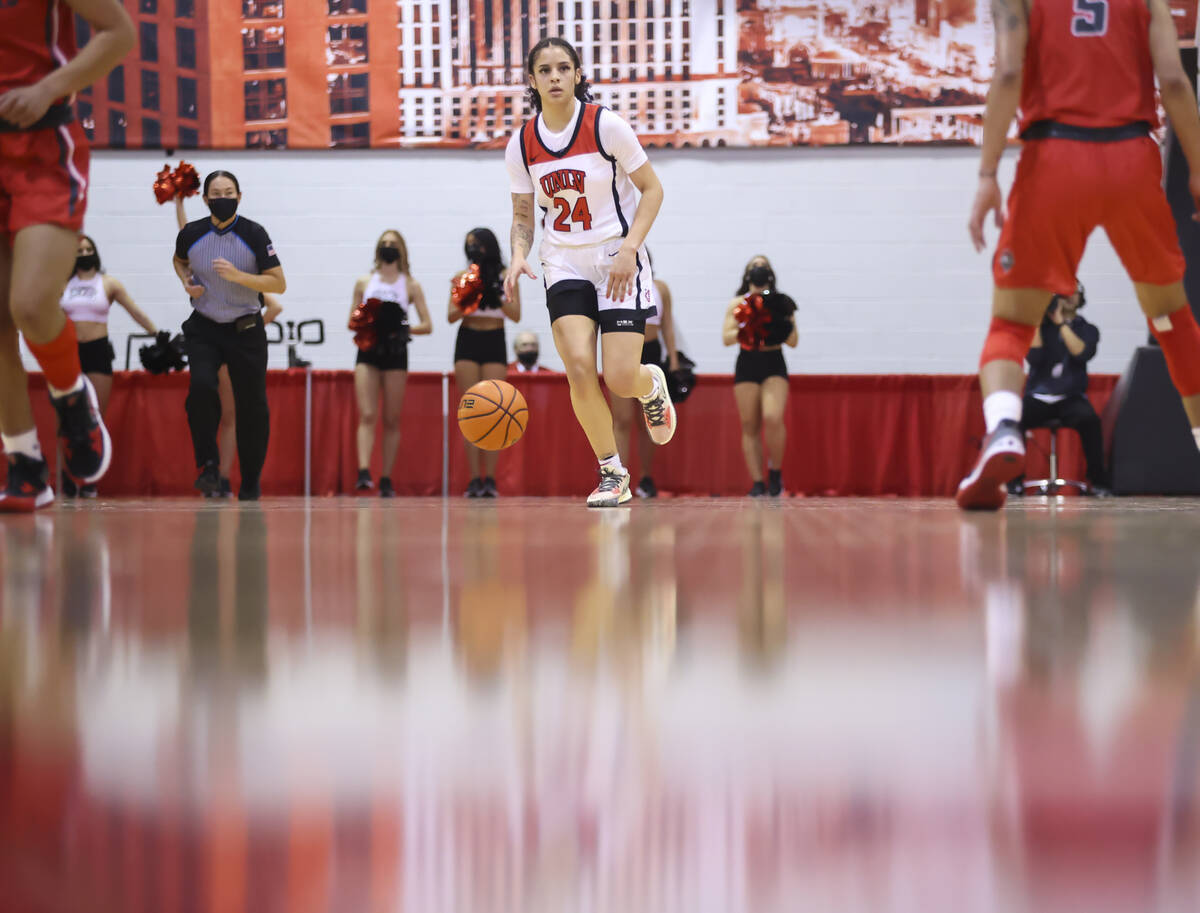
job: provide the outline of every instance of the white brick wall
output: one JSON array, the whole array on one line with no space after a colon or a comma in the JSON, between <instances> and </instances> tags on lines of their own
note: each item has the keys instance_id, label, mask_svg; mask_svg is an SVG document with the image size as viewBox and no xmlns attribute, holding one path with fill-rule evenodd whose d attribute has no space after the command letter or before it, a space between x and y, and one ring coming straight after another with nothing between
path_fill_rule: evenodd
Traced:
<instances>
[{"instance_id":1,"label":"white brick wall","mask_svg":"<svg viewBox=\"0 0 1200 913\"><path fill-rule=\"evenodd\" d=\"M649 239L658 273L672 288L686 349L704 372L731 372L735 351L720 346L720 321L748 257L761 251L773 258L780 284L799 304L800 347L787 355L794 373L968 373L974 370L988 319L990 276L988 255L975 255L964 229L978 161L976 151L951 149L721 150L650 151L666 191L665 204ZM201 153L190 157L202 175L217 167L233 170L243 185L242 212L269 228L289 281L284 320L326 319L327 344L299 350L319 368L350 368L355 351L345 326L353 281L370 267L373 242L385 227L401 229L409 245L414 275L424 287L436 328L432 336L416 339L409 350L413 370L449 370L455 330L444 321L449 277L463 265L462 238L476 224L493 227L506 249L511 206L501 152L376 152L354 153ZM173 209L155 205L150 184L166 159L150 152L95 153L87 228L99 245L107 271L120 278L153 319L175 329L190 311L170 266L175 228ZM1146 334L1130 286L1102 232L1095 235L1079 272L1089 291L1088 317L1102 328L1102 341L1093 370L1118 373ZM540 283L525 280L523 325L540 332L545 361L557 368ZM118 306L109 325L121 360L126 334L137 329ZM286 364L286 348L273 346L271 367ZM1009 152L1001 176L1007 187L1016 156ZM205 212L198 197L187 201L190 219Z\"/></svg>"}]
</instances>

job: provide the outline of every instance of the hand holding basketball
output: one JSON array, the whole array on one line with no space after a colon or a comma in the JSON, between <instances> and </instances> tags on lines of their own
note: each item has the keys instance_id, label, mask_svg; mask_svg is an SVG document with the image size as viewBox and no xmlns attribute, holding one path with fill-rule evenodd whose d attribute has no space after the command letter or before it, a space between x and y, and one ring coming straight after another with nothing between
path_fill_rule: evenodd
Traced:
<instances>
[{"instance_id":1,"label":"hand holding basketball","mask_svg":"<svg viewBox=\"0 0 1200 913\"><path fill-rule=\"evenodd\" d=\"M504 449L516 443L522 436L528 421L528 407L520 391L508 383L500 380L484 380L472 386L461 398L457 414L460 431L469 442L482 449L492 451Z\"/></svg>"}]
</instances>

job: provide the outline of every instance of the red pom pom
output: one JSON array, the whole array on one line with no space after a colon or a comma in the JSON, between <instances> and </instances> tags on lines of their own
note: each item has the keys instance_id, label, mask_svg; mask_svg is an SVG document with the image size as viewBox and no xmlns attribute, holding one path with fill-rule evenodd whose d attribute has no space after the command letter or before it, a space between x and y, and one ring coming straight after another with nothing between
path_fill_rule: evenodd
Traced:
<instances>
[{"instance_id":1,"label":"red pom pom","mask_svg":"<svg viewBox=\"0 0 1200 913\"><path fill-rule=\"evenodd\" d=\"M469 268L452 282L451 297L454 304L465 315L469 315L475 312L481 303L484 289L483 282L478 264L472 264Z\"/></svg>"},{"instance_id":2,"label":"red pom pom","mask_svg":"<svg viewBox=\"0 0 1200 913\"><path fill-rule=\"evenodd\" d=\"M191 164L181 160L172 177L177 196L186 198L198 193L201 185L200 179L195 167Z\"/></svg>"},{"instance_id":3,"label":"red pom pom","mask_svg":"<svg viewBox=\"0 0 1200 913\"><path fill-rule=\"evenodd\" d=\"M759 292L746 296L742 303L736 306L734 315L739 327L737 335L738 341L743 348L752 349L760 349L767 335L770 314L764 305L764 298Z\"/></svg>"},{"instance_id":4,"label":"red pom pom","mask_svg":"<svg viewBox=\"0 0 1200 913\"><path fill-rule=\"evenodd\" d=\"M374 348L377 342L377 333L375 327L375 323L381 303L379 299L372 298L362 302L355 307L347 327L354 332L354 343L361 350L366 351Z\"/></svg>"},{"instance_id":5,"label":"red pom pom","mask_svg":"<svg viewBox=\"0 0 1200 913\"><path fill-rule=\"evenodd\" d=\"M157 201L160 205L173 199L176 193L176 186L173 179L170 166L166 165L157 175L153 187L154 194Z\"/></svg>"}]
</instances>

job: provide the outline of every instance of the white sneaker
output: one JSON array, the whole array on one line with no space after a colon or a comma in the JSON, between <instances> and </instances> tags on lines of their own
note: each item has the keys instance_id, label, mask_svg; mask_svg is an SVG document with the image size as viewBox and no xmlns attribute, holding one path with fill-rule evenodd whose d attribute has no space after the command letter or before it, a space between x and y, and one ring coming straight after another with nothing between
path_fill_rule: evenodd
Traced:
<instances>
[{"instance_id":1,"label":"white sneaker","mask_svg":"<svg viewBox=\"0 0 1200 913\"><path fill-rule=\"evenodd\" d=\"M670 397L665 374L657 364L646 365L657 380L658 392L646 400L641 400L645 423L650 437L657 445L664 445L671 440L676 428L676 412Z\"/></svg>"},{"instance_id":2,"label":"white sneaker","mask_svg":"<svg viewBox=\"0 0 1200 913\"><path fill-rule=\"evenodd\" d=\"M600 481L597 487L589 496L587 500L587 507L615 507L632 499L632 494L629 488L630 474L627 469L618 470L602 466L599 471Z\"/></svg>"},{"instance_id":3,"label":"white sneaker","mask_svg":"<svg viewBox=\"0 0 1200 913\"><path fill-rule=\"evenodd\" d=\"M1025 449L1023 437L1018 422L1004 419L985 440L979 457L971 473L961 481L956 494L956 502L963 510L996 510L1004 505L1007 495L1006 484L1024 473Z\"/></svg>"}]
</instances>

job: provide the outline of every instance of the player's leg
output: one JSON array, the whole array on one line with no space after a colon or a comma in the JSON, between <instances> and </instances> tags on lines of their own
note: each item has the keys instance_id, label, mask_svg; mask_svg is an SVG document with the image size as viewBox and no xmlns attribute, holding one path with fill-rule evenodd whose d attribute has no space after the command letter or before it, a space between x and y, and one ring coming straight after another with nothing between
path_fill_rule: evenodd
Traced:
<instances>
[{"instance_id":1,"label":"player's leg","mask_svg":"<svg viewBox=\"0 0 1200 913\"><path fill-rule=\"evenodd\" d=\"M740 424L742 449L748 473L752 481L750 496L757 497L765 494L765 486L763 480L763 451L761 439L762 413L762 383L743 379L732 386Z\"/></svg>"},{"instance_id":2,"label":"player's leg","mask_svg":"<svg viewBox=\"0 0 1200 913\"><path fill-rule=\"evenodd\" d=\"M1113 161L1108 166L1124 179L1114 183L1112 211L1103 226L1133 282L1140 306L1163 351L1172 380L1181 397L1198 446L1200 442L1200 333L1182 284L1186 264L1178 243L1174 219L1161 186L1161 159L1156 144L1148 140L1117 144L1108 154Z\"/></svg>"},{"instance_id":3,"label":"player's leg","mask_svg":"<svg viewBox=\"0 0 1200 913\"><path fill-rule=\"evenodd\" d=\"M466 357L469 353L464 348L466 327L460 328L454 365L455 382L460 396L482 379L482 366L472 358ZM463 442L470 479L465 495L469 497L480 497L482 493L484 472L482 466L482 450L464 437Z\"/></svg>"},{"instance_id":4,"label":"player's leg","mask_svg":"<svg viewBox=\"0 0 1200 913\"><path fill-rule=\"evenodd\" d=\"M1076 286L1075 273L1089 234L1102 218L1105 173L1101 165L1079 155L1077 144L1053 140L1029 142L1023 150L1009 198L1007 215L993 258L994 289L991 322L980 360L980 376L986 431L982 451L973 469L960 483L955 499L963 509L998 509L1006 500L1006 484L1024 472L1024 441L1020 426L1025 357L1053 293L1069 294Z\"/></svg>"},{"instance_id":5,"label":"player's leg","mask_svg":"<svg viewBox=\"0 0 1200 913\"><path fill-rule=\"evenodd\" d=\"M500 455L500 451L481 451L481 458L483 473L483 485L481 491L481 497L496 497L498 493L495 480L496 469ZM507 375L507 362L487 361L481 367L481 376L483 380L504 380ZM500 334L501 347L500 351L503 358L503 330Z\"/></svg>"},{"instance_id":6,"label":"player's leg","mask_svg":"<svg viewBox=\"0 0 1200 913\"><path fill-rule=\"evenodd\" d=\"M48 469L39 442L27 392L27 378L20 357L19 336L8 305L11 274L12 252L7 240L0 234L0 432L7 461L7 485L0 495L0 512L25 512L52 504L54 496L48 482Z\"/></svg>"},{"instance_id":7,"label":"player's leg","mask_svg":"<svg viewBox=\"0 0 1200 913\"><path fill-rule=\"evenodd\" d=\"M401 430L400 426L408 372L406 368L381 371L383 436L382 447L383 465L379 487L380 497L394 497L395 493L392 481L392 475L401 439Z\"/></svg>"},{"instance_id":8,"label":"player's leg","mask_svg":"<svg viewBox=\"0 0 1200 913\"><path fill-rule=\"evenodd\" d=\"M76 230L49 224L33 224L16 232L12 252L9 307L13 321L44 373L59 420L59 435L67 470L77 482L95 482L106 472L111 459L111 441L102 420L94 388L82 373L74 324L68 320L59 303L66 277L70 275L78 239Z\"/></svg>"},{"instance_id":9,"label":"player's leg","mask_svg":"<svg viewBox=\"0 0 1200 913\"><path fill-rule=\"evenodd\" d=\"M376 422L378 417L378 402L380 397L381 373L377 367L360 362L355 365L355 388L358 417L356 437L358 464L358 477L356 483L356 491L368 491L374 487L370 474L370 462L374 446Z\"/></svg>"},{"instance_id":10,"label":"player's leg","mask_svg":"<svg viewBox=\"0 0 1200 913\"><path fill-rule=\"evenodd\" d=\"M761 386L761 398L762 420L768 460L768 476L767 493L773 497L782 495L782 464L784 459L786 443L786 428L784 420L789 389L789 384L786 376L773 375L765 379Z\"/></svg>"}]
</instances>

